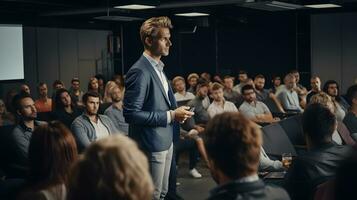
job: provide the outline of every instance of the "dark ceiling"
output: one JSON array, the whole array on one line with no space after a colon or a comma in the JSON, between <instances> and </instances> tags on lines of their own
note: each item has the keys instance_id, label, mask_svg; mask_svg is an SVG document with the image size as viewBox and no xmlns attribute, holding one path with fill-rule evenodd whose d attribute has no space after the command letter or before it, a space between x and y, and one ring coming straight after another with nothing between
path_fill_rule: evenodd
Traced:
<instances>
[{"instance_id":1,"label":"dark ceiling","mask_svg":"<svg viewBox=\"0 0 357 200\"><path fill-rule=\"evenodd\" d=\"M327 9L309 9L302 7L293 7L307 2L302 0L283 0L277 1L255 0L160 0L157 8L148 10L132 11L112 8L116 5L120 4L123 0L28 0L0 0L0 23L19 23L31 25L48 26L54 25L58 26L68 24L66 25L85 24L94 26L99 24L104 28L114 23L127 23L126 20L130 20L131 17L144 19L151 16L164 15L172 16L176 13L183 12L206 12L211 14L211 17L222 18L235 18L239 20L245 15L258 15L261 13L282 13L286 12L293 13L340 12L353 12L357 10L357 0L336 0L343 8ZM94 18L105 16L111 16L104 20L99 20ZM174 17L176 20L181 21L187 20L187 18ZM294 5L290 9L290 4Z\"/></svg>"}]
</instances>

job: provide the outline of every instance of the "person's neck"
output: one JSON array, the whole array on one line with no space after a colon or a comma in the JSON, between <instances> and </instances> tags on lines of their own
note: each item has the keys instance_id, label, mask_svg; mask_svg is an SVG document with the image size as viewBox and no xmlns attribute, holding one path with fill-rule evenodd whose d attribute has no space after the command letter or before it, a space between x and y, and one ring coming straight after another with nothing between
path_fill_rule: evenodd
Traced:
<instances>
[{"instance_id":1,"label":"person's neck","mask_svg":"<svg viewBox=\"0 0 357 200\"><path fill-rule=\"evenodd\" d=\"M86 114L90 120L91 121L95 123L97 123L98 119L97 115L96 114L92 115L94 114L88 114L88 112L86 112Z\"/></svg>"},{"instance_id":2,"label":"person's neck","mask_svg":"<svg viewBox=\"0 0 357 200\"><path fill-rule=\"evenodd\" d=\"M113 104L112 104L115 108L120 109L122 109L122 101L117 101L119 102L113 102Z\"/></svg>"},{"instance_id":3,"label":"person's neck","mask_svg":"<svg viewBox=\"0 0 357 200\"><path fill-rule=\"evenodd\" d=\"M312 91L317 93L321 91L321 89L316 89L312 88Z\"/></svg>"},{"instance_id":4,"label":"person's neck","mask_svg":"<svg viewBox=\"0 0 357 200\"><path fill-rule=\"evenodd\" d=\"M178 91L178 93L184 96L185 96L186 92L185 90L181 90L183 91Z\"/></svg>"},{"instance_id":5,"label":"person's neck","mask_svg":"<svg viewBox=\"0 0 357 200\"><path fill-rule=\"evenodd\" d=\"M161 56L156 55L151 52L150 50L146 49L145 49L144 53L149 56L153 59L158 62L160 62Z\"/></svg>"},{"instance_id":6,"label":"person's neck","mask_svg":"<svg viewBox=\"0 0 357 200\"><path fill-rule=\"evenodd\" d=\"M224 106L224 100L222 99L220 100L216 101L218 100L214 100L215 103L220 106Z\"/></svg>"},{"instance_id":7,"label":"person's neck","mask_svg":"<svg viewBox=\"0 0 357 200\"><path fill-rule=\"evenodd\" d=\"M34 120L25 120L27 121L23 121L24 125L27 127L32 129L33 131L34 129L34 125L35 127Z\"/></svg>"},{"instance_id":8,"label":"person's neck","mask_svg":"<svg viewBox=\"0 0 357 200\"><path fill-rule=\"evenodd\" d=\"M67 105L69 106L65 106L64 109L67 113L72 113L73 111L72 107L70 106L72 105Z\"/></svg>"}]
</instances>

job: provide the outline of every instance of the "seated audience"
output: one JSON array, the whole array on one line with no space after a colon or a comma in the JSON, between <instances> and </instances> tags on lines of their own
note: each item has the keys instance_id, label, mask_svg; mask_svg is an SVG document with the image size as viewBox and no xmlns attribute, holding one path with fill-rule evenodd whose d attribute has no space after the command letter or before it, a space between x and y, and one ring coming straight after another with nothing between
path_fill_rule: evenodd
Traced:
<instances>
[{"instance_id":1,"label":"seated audience","mask_svg":"<svg viewBox=\"0 0 357 200\"><path fill-rule=\"evenodd\" d=\"M13 99L13 106L16 112L17 118L18 118L16 127L14 128L10 137L10 141L9 142L10 146L9 153L11 155L9 163L8 162L9 166L14 166L14 170L27 170L25 169L28 165L28 151L32 134L35 128L40 125L46 123L39 121L35 120L37 116L37 111L33 99L26 93L22 93L17 95Z\"/></svg>"},{"instance_id":2,"label":"seated audience","mask_svg":"<svg viewBox=\"0 0 357 200\"><path fill-rule=\"evenodd\" d=\"M329 80L324 84L323 91L326 93L331 97L335 105L336 112L335 110L336 116L338 121L343 121L343 117L344 118L349 107L348 103L339 95L339 86L337 82L333 80Z\"/></svg>"},{"instance_id":3,"label":"seated audience","mask_svg":"<svg viewBox=\"0 0 357 200\"><path fill-rule=\"evenodd\" d=\"M236 112L238 111L235 105L231 102L225 100L223 94L223 87L221 84L217 83L213 83L211 87L213 101L208 108L207 111L210 117L212 118L217 114L219 114L225 112Z\"/></svg>"},{"instance_id":4,"label":"seated audience","mask_svg":"<svg viewBox=\"0 0 357 200\"><path fill-rule=\"evenodd\" d=\"M213 82L219 83L223 85L224 84L223 81L220 76L216 74L216 75L213 76Z\"/></svg>"},{"instance_id":5,"label":"seated audience","mask_svg":"<svg viewBox=\"0 0 357 200\"><path fill-rule=\"evenodd\" d=\"M311 89L307 94L306 101L307 105L309 103L312 96L319 93L320 91L321 93L321 81L319 77L318 76L314 76L312 77L311 77L310 81Z\"/></svg>"},{"instance_id":6,"label":"seated audience","mask_svg":"<svg viewBox=\"0 0 357 200\"><path fill-rule=\"evenodd\" d=\"M241 88L246 84L248 79L248 75L246 71L242 70L240 72L239 70L238 76L239 84L235 85L233 88L233 90L240 94L241 92Z\"/></svg>"},{"instance_id":7,"label":"seated audience","mask_svg":"<svg viewBox=\"0 0 357 200\"><path fill-rule=\"evenodd\" d=\"M326 106L318 104L309 104L303 114L303 126L308 150L305 154L299 155L293 162L286 176L286 187L292 199L311 199L315 188L320 184L327 181L335 176L335 172L341 162L342 161L347 158L352 149L351 146L337 145L332 142L332 134L337 126L336 117Z\"/></svg>"},{"instance_id":8,"label":"seated audience","mask_svg":"<svg viewBox=\"0 0 357 200\"><path fill-rule=\"evenodd\" d=\"M52 101L56 101L55 100L56 91L60 89L65 88L65 87L64 83L60 80L55 80L52 84L53 91L52 92L52 98L51 96Z\"/></svg>"},{"instance_id":9,"label":"seated audience","mask_svg":"<svg viewBox=\"0 0 357 200\"><path fill-rule=\"evenodd\" d=\"M88 92L83 95L82 101L85 107L83 114L76 118L71 125L71 129L76 139L77 145L79 152L81 152L92 142L98 139L106 137L110 135L119 133L111 119L105 115L98 114L99 104L99 94L94 92Z\"/></svg>"},{"instance_id":10,"label":"seated audience","mask_svg":"<svg viewBox=\"0 0 357 200\"><path fill-rule=\"evenodd\" d=\"M196 88L198 81L199 77L197 73L192 73L190 74L189 74L187 78L187 82L189 86L189 89L187 89L187 92L190 92L194 94L196 93Z\"/></svg>"},{"instance_id":11,"label":"seated audience","mask_svg":"<svg viewBox=\"0 0 357 200\"><path fill-rule=\"evenodd\" d=\"M259 157L261 150L262 141L260 129L242 115L238 113L223 113L214 117L210 122L207 127L205 135L205 144L208 154L210 170L213 178L219 186L212 190L209 200L229 200L242 199L246 200L251 199L265 199L267 200L290 199L287 193L281 188L274 186L266 186L263 181L259 179L258 174Z\"/></svg>"},{"instance_id":12,"label":"seated audience","mask_svg":"<svg viewBox=\"0 0 357 200\"><path fill-rule=\"evenodd\" d=\"M111 93L109 94L111 97L112 104L105 110L104 114L110 118L115 126L117 130L118 130L126 135L128 135L128 131L129 127L128 123L125 122L125 119L123 115L123 101L122 103L123 97L123 91L116 85L111 91Z\"/></svg>"},{"instance_id":13,"label":"seated audience","mask_svg":"<svg viewBox=\"0 0 357 200\"><path fill-rule=\"evenodd\" d=\"M186 91L185 80L184 78L180 76L176 76L172 81L173 86L175 90L176 91L174 95L177 102L181 101L185 101L194 99L196 97L190 92L188 92Z\"/></svg>"},{"instance_id":14,"label":"seated audience","mask_svg":"<svg viewBox=\"0 0 357 200\"><path fill-rule=\"evenodd\" d=\"M246 85L242 87L242 95L244 99L244 101L240 107L239 108L240 113L242 114L249 119L255 122L260 123L270 123L274 121L273 117L268 107L262 102L257 100L255 91L254 90L253 86L249 85Z\"/></svg>"},{"instance_id":15,"label":"seated audience","mask_svg":"<svg viewBox=\"0 0 357 200\"><path fill-rule=\"evenodd\" d=\"M76 144L71 132L61 122L52 122L38 127L37 127L31 138L29 149L29 177L27 183L28 187L19 198L21 200L29 199L34 200L66 200L66 193L71 165L77 160L77 151Z\"/></svg>"},{"instance_id":16,"label":"seated audience","mask_svg":"<svg viewBox=\"0 0 357 200\"><path fill-rule=\"evenodd\" d=\"M310 102L309 104L313 104L317 103L322 105L328 108L333 113L336 115L336 110L335 105L332 100L330 96L323 92L321 92L311 97ZM342 138L336 128L332 135L332 141L339 145L342 145L343 143ZM342 122L338 122L336 123L340 123Z\"/></svg>"},{"instance_id":17,"label":"seated audience","mask_svg":"<svg viewBox=\"0 0 357 200\"><path fill-rule=\"evenodd\" d=\"M71 96L73 103L77 106L81 106L83 105L82 101L82 97L84 93L80 88L80 80L77 78L73 78L71 81L71 86L69 90L69 92Z\"/></svg>"},{"instance_id":18,"label":"seated audience","mask_svg":"<svg viewBox=\"0 0 357 200\"><path fill-rule=\"evenodd\" d=\"M200 80L197 85L196 90L196 95L194 99L188 102L187 106L196 108L195 109L194 111L195 115L193 117L194 121L195 119L195 124L202 125L206 125L209 120L209 115L207 111L208 107L209 107L210 103L208 96L208 92L209 86L208 82L206 82L202 80Z\"/></svg>"},{"instance_id":19,"label":"seated audience","mask_svg":"<svg viewBox=\"0 0 357 200\"><path fill-rule=\"evenodd\" d=\"M352 136L357 142L357 85L352 85L354 86L350 86L347 91L347 97L349 102L351 106L348 112L343 120L343 122L349 130L352 135Z\"/></svg>"},{"instance_id":20,"label":"seated audience","mask_svg":"<svg viewBox=\"0 0 357 200\"><path fill-rule=\"evenodd\" d=\"M281 80L280 76L273 76L272 81L273 86L272 87L270 90L270 92L274 93L274 95L277 91L277 90L281 85Z\"/></svg>"},{"instance_id":21,"label":"seated audience","mask_svg":"<svg viewBox=\"0 0 357 200\"><path fill-rule=\"evenodd\" d=\"M98 79L96 77L92 77L89 79L88 86L88 92L92 92L100 94L99 91Z\"/></svg>"},{"instance_id":22,"label":"seated audience","mask_svg":"<svg viewBox=\"0 0 357 200\"><path fill-rule=\"evenodd\" d=\"M123 76L119 74L115 74L112 78L111 80L115 82L120 88L121 89L123 90L124 88L124 78Z\"/></svg>"},{"instance_id":23,"label":"seated audience","mask_svg":"<svg viewBox=\"0 0 357 200\"><path fill-rule=\"evenodd\" d=\"M284 84L285 84L280 91L277 92L277 97L281 103L285 111L291 111L298 112L302 112L303 110L300 106L299 98L297 93L294 88L296 88L296 78L291 74L287 74L284 79Z\"/></svg>"},{"instance_id":24,"label":"seated audience","mask_svg":"<svg viewBox=\"0 0 357 200\"><path fill-rule=\"evenodd\" d=\"M52 99L48 97L48 91L47 84L42 82L38 86L39 97L35 102L35 106L37 110L37 112L50 112L52 109Z\"/></svg>"},{"instance_id":25,"label":"seated audience","mask_svg":"<svg viewBox=\"0 0 357 200\"><path fill-rule=\"evenodd\" d=\"M223 80L224 84L224 90L223 88L224 93L224 97L226 100L231 102L235 104L236 105L241 102L242 98L240 94L237 92L233 90L234 82L234 77L229 76L225 76Z\"/></svg>"},{"instance_id":26,"label":"seated audience","mask_svg":"<svg viewBox=\"0 0 357 200\"><path fill-rule=\"evenodd\" d=\"M146 156L140 151L136 143L131 140L130 138L122 136L112 136L97 141L90 145L88 149L84 152L83 158L76 163L71 174L67 200L78 200L82 199L101 200L117 200L121 199L130 200L148 200L152 199L153 191L153 185L149 171L148 161Z\"/></svg>"},{"instance_id":27,"label":"seated audience","mask_svg":"<svg viewBox=\"0 0 357 200\"><path fill-rule=\"evenodd\" d=\"M111 95L112 91L115 87L117 87L119 86L115 83L117 82L112 81L108 81L105 87L104 92L103 103L107 103L111 104L112 103L112 99Z\"/></svg>"},{"instance_id":28,"label":"seated audience","mask_svg":"<svg viewBox=\"0 0 357 200\"><path fill-rule=\"evenodd\" d=\"M0 101L0 126L4 126L11 125L14 123L14 118L12 114L8 112L7 111L4 101L1 98Z\"/></svg>"},{"instance_id":29,"label":"seated audience","mask_svg":"<svg viewBox=\"0 0 357 200\"><path fill-rule=\"evenodd\" d=\"M204 80L210 84L211 84L211 75L207 72L203 72L202 74L201 72L200 78L204 79Z\"/></svg>"},{"instance_id":30,"label":"seated audience","mask_svg":"<svg viewBox=\"0 0 357 200\"><path fill-rule=\"evenodd\" d=\"M95 75L95 79L96 78L98 82L98 92L103 98L104 96L104 95L106 83L104 76L102 74L99 74Z\"/></svg>"},{"instance_id":31,"label":"seated audience","mask_svg":"<svg viewBox=\"0 0 357 200\"><path fill-rule=\"evenodd\" d=\"M295 77L296 83L296 87L294 87L294 89L297 93L299 97L300 103L300 105L304 108L306 104L306 101L307 89L299 83L300 79L300 75L298 71L299 70L291 70L290 73Z\"/></svg>"},{"instance_id":32,"label":"seated audience","mask_svg":"<svg viewBox=\"0 0 357 200\"><path fill-rule=\"evenodd\" d=\"M62 88L62 89L57 90L55 98L53 116L54 114L54 118L60 121L70 129L71 125L75 118L76 118L83 113L82 109L78 108L72 100L72 98L68 91L66 89Z\"/></svg>"},{"instance_id":33,"label":"seated audience","mask_svg":"<svg viewBox=\"0 0 357 200\"><path fill-rule=\"evenodd\" d=\"M22 84L20 87L20 92L24 92L30 95L31 95L31 92L29 86L26 84Z\"/></svg>"}]
</instances>

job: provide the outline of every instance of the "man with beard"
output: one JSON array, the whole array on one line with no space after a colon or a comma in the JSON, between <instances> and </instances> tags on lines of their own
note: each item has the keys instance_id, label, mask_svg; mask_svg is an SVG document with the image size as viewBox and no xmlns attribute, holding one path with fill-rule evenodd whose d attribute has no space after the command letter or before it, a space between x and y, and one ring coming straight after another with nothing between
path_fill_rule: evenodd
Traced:
<instances>
[{"instance_id":1,"label":"man with beard","mask_svg":"<svg viewBox=\"0 0 357 200\"><path fill-rule=\"evenodd\" d=\"M320 91L321 93L321 81L319 77L318 76L314 76L312 77L311 77L310 81L311 89L308 93L306 99L307 104L309 103L312 96L319 93Z\"/></svg>"},{"instance_id":2,"label":"man with beard","mask_svg":"<svg viewBox=\"0 0 357 200\"><path fill-rule=\"evenodd\" d=\"M82 152L86 147L90 145L90 143L98 139L106 137L110 135L119 133L111 119L105 115L98 114L99 104L100 100L99 98L99 94L94 92L88 92L83 95L82 101L85 107L84 113L75 119L71 125L71 129L76 140L79 152Z\"/></svg>"},{"instance_id":3,"label":"man with beard","mask_svg":"<svg viewBox=\"0 0 357 200\"><path fill-rule=\"evenodd\" d=\"M125 119L123 115L123 105L122 101L123 97L123 94L119 86L117 86L112 89L111 97L112 99L112 105L105 110L104 114L108 116L111 119L118 130L126 135L128 134L129 125L125 122Z\"/></svg>"},{"instance_id":4,"label":"man with beard","mask_svg":"<svg viewBox=\"0 0 357 200\"><path fill-rule=\"evenodd\" d=\"M40 125L46 122L37 121L35 120L37 116L37 110L34 102L32 98L26 93L20 93L14 97L12 102L18 119L18 122L15 128L14 128L10 137L11 143L10 141L11 146L10 153L11 157L11 161L9 162L13 166L26 167L28 159L28 150L30 143L30 139L35 128Z\"/></svg>"}]
</instances>

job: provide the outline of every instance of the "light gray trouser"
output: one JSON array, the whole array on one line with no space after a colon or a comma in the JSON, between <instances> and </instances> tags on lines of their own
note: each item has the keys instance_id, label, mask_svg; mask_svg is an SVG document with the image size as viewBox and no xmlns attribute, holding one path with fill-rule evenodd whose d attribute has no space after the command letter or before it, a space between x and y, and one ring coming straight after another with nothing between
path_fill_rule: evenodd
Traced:
<instances>
[{"instance_id":1,"label":"light gray trouser","mask_svg":"<svg viewBox=\"0 0 357 200\"><path fill-rule=\"evenodd\" d=\"M172 160L173 148L173 144L171 144L169 149L164 151L158 152L150 152L148 157L149 161L150 168L151 174L155 189L154 191L153 200L163 200L165 197L168 191L169 179L170 169Z\"/></svg>"}]
</instances>

